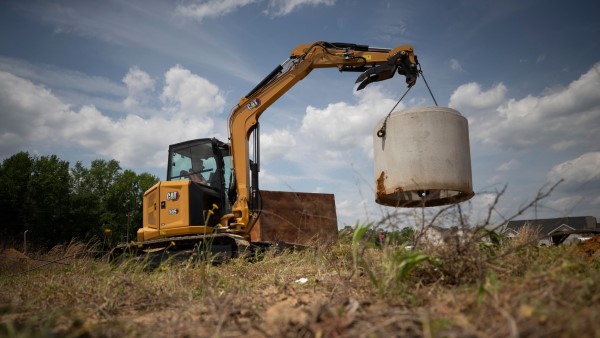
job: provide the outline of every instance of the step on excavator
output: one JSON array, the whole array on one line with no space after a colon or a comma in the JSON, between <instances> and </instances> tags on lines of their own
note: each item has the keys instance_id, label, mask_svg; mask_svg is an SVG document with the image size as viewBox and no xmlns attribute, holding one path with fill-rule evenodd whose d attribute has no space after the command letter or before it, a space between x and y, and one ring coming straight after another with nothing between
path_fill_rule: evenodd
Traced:
<instances>
[{"instance_id":1,"label":"step on excavator","mask_svg":"<svg viewBox=\"0 0 600 338\"><path fill-rule=\"evenodd\" d=\"M258 181L260 166L259 118L264 111L291 88L314 70L320 68L337 68L341 72L359 72L356 90L361 90L371 83L390 79L397 73L404 76L409 89L415 84L419 74L417 57L411 45L402 45L391 49L377 48L350 43L332 43L320 41L296 46L287 60L280 64L249 92L232 110L228 120L229 143L212 138L204 138L173 144L169 148L166 180L158 183L145 192L143 200L143 227L137 231L137 241L118 245L113 251L113 256L125 252L147 253L154 252L171 255L175 253L189 257L209 254L221 260L239 256L243 253L261 251L271 248L280 249L298 244L281 241L266 241L262 238L252 238L252 230L259 220L264 203ZM278 210L269 212L285 214L292 203L278 201ZM334 203L331 197L333 208L333 230L337 234ZM254 142L252 158L250 158L250 142Z\"/></svg>"}]
</instances>

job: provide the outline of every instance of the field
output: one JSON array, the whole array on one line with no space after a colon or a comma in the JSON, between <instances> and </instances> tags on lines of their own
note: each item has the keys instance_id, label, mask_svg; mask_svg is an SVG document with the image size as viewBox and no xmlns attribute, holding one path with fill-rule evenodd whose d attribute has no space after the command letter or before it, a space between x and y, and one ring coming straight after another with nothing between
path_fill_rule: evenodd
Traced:
<instances>
[{"instance_id":1,"label":"field","mask_svg":"<svg viewBox=\"0 0 600 338\"><path fill-rule=\"evenodd\" d=\"M155 269L148 269L143 262L130 259L119 263L109 263L95 255L96 246L74 243L45 252L25 256L13 249L4 250L0 278L0 336L17 337L368 337L600 337L600 237L578 244L538 248L529 238L516 239L509 243L480 242L475 235L447 240L444 244L407 249L402 245L385 244L378 248L362 238L362 227L351 237L341 238L331 245L277 255L269 253L257 260L236 259L217 265L204 262L186 262L176 265L165 264Z\"/></svg>"}]
</instances>

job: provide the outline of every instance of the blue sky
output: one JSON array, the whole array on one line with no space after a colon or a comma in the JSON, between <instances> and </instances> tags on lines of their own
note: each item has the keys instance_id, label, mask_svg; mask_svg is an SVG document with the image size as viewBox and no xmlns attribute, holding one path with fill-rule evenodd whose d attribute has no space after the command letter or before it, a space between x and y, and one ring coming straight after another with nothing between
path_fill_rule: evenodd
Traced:
<instances>
[{"instance_id":1,"label":"blue sky","mask_svg":"<svg viewBox=\"0 0 600 338\"><path fill-rule=\"evenodd\" d=\"M213 136L226 141L227 116L231 108L277 65L284 61L295 46L313 41L346 42L389 48L404 44L412 44L439 105L458 109L469 121L474 191L478 195L465 205L477 218L493 200L494 192L508 186L494 214L497 219L510 216L536 196L538 190L564 179L554 192L522 217L600 216L600 22L597 18L600 8L596 1L375 1L309 0L134 1L8 1L0 5L0 160L22 150L35 155L54 154L73 163L101 158L118 160L124 168L150 172L164 179L168 145L179 141ZM315 70L264 113L261 119L262 189L335 193L340 226L377 220L393 210L375 205L371 134L375 125L391 108L406 88L401 76L373 85L358 93L354 91L355 73L343 74L334 69ZM434 105L421 79L399 108Z\"/></svg>"}]
</instances>

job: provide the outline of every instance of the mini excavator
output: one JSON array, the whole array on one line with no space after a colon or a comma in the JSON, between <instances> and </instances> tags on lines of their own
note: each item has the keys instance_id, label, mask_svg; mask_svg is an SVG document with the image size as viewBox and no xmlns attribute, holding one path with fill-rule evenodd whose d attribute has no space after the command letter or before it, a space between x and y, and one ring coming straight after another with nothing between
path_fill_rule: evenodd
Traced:
<instances>
[{"instance_id":1,"label":"mini excavator","mask_svg":"<svg viewBox=\"0 0 600 338\"><path fill-rule=\"evenodd\" d=\"M115 251L134 250L141 252L168 251L193 253L205 248L226 258L235 257L248 250L263 249L274 246L281 248L284 243L252 242L249 233L259 218L261 209L261 196L258 179L259 167L259 118L264 111L296 84L317 68L337 68L341 72L359 72L357 91L365 88L368 84L392 78L396 72L404 77L409 88L414 85L419 74L417 57L411 45L401 45L392 49L378 48L349 43L332 43L319 41L296 46L287 60L279 65L238 102L229 115L229 144L213 138L204 138L174 144L169 146L167 180L158 183L145 192L143 200L143 227L138 230L136 242L119 245ZM250 141L254 141L253 156L250 160Z\"/></svg>"}]
</instances>

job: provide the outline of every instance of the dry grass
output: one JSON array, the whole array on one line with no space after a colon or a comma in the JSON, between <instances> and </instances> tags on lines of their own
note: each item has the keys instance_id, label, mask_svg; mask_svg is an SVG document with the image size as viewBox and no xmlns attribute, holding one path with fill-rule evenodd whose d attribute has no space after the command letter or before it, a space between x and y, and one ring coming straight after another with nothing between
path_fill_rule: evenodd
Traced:
<instances>
[{"instance_id":1,"label":"dry grass","mask_svg":"<svg viewBox=\"0 0 600 338\"><path fill-rule=\"evenodd\" d=\"M600 296L600 240L581 245L540 248L526 242L513 242L496 247L469 240L453 241L420 251L408 251L401 247L387 246L377 250L358 240L299 252L290 252L277 256L269 254L260 261L252 263L238 259L220 265L184 264L147 272L140 261L130 260L115 265L82 253L94 250L76 243L52 251L44 257L46 261L59 261L65 264L50 264L28 272L3 272L0 276L0 336L21 337L68 336L73 337L220 337L237 336L264 337L379 337L396 336L419 337L534 337L542 336L597 337L600 333L600 324L596 319ZM309 280L305 283L298 282L303 277Z\"/></svg>"}]
</instances>

